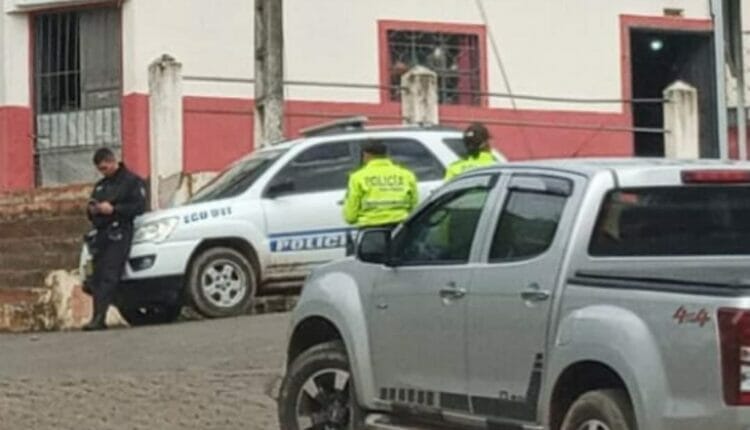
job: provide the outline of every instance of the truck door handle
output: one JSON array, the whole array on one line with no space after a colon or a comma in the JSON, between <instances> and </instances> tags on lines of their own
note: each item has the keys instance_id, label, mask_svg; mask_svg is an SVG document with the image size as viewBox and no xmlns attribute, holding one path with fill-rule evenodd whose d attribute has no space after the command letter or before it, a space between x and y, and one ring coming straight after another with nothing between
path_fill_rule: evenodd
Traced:
<instances>
[{"instance_id":1,"label":"truck door handle","mask_svg":"<svg viewBox=\"0 0 750 430\"><path fill-rule=\"evenodd\" d=\"M542 290L538 284L533 283L525 290L521 292L521 296L524 301L533 302L538 302L548 300L550 297L550 292L546 290Z\"/></svg>"},{"instance_id":2,"label":"truck door handle","mask_svg":"<svg viewBox=\"0 0 750 430\"><path fill-rule=\"evenodd\" d=\"M467 290L464 288L458 288L455 283L449 282L447 285L439 290L440 297L444 299L458 299L463 298L467 294Z\"/></svg>"}]
</instances>

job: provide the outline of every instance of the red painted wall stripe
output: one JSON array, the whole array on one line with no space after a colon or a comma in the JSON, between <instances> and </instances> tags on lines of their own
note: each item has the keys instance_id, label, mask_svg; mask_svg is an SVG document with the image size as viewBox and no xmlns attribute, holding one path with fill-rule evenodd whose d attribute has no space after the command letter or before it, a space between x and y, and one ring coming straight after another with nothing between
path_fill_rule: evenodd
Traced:
<instances>
[{"instance_id":1,"label":"red painted wall stripe","mask_svg":"<svg viewBox=\"0 0 750 430\"><path fill-rule=\"evenodd\" d=\"M135 172L143 177L148 177L150 174L150 162L149 143L150 139L149 118L149 97L146 95L133 93L123 97L122 104L122 125L123 159L126 165Z\"/></svg>"},{"instance_id":2,"label":"red painted wall stripe","mask_svg":"<svg viewBox=\"0 0 750 430\"><path fill-rule=\"evenodd\" d=\"M5 191L30 189L34 187L33 146L33 126L31 109L26 107L5 106L0 108L0 189Z\"/></svg>"},{"instance_id":3,"label":"red painted wall stripe","mask_svg":"<svg viewBox=\"0 0 750 430\"><path fill-rule=\"evenodd\" d=\"M184 133L183 160L184 171L193 172L209 170L219 170L244 155L251 152L253 148L254 122L254 104L252 100L228 98L185 97L183 101L184 117L183 129Z\"/></svg>"},{"instance_id":4,"label":"red painted wall stripe","mask_svg":"<svg viewBox=\"0 0 750 430\"><path fill-rule=\"evenodd\" d=\"M460 106L442 106L439 111L446 124L461 127L475 120L488 122L494 145L511 159L550 158L578 156L628 156L632 154L632 141L630 132L599 131L598 127L628 127L627 117L620 113L612 113L497 109ZM184 161L186 171L217 170L241 156L250 152L253 147L253 100L217 98L186 97L184 105L185 132ZM398 124L402 123L399 105L391 103L381 104L298 101L288 101L285 105L285 127L289 137L297 137L303 128L345 116L364 115L371 119L371 124ZM589 129L570 129L551 127L521 127L514 125L491 124L493 122L512 122L558 124L580 126Z\"/></svg>"},{"instance_id":5,"label":"red painted wall stripe","mask_svg":"<svg viewBox=\"0 0 750 430\"><path fill-rule=\"evenodd\" d=\"M440 118L444 124L461 128L473 121L486 121L493 137L493 145L513 160L577 156L632 156L632 143L631 134L627 132L613 132L597 130L597 127L629 127L624 115L619 113L525 110L518 110L461 106L440 106ZM371 124L401 124L400 106L392 103L382 105L371 104L291 101L286 104L287 115L286 130L292 136L297 136L300 129L329 120L336 116L366 115L372 119ZM549 123L576 125L591 128L575 130L551 127L547 128L492 124L492 122Z\"/></svg>"}]
</instances>

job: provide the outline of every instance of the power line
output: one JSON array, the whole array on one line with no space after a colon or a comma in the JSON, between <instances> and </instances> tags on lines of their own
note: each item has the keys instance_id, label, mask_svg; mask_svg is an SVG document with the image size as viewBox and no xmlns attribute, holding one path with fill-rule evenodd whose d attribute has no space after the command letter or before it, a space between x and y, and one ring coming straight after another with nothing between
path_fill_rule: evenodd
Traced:
<instances>
[{"instance_id":1,"label":"power line","mask_svg":"<svg viewBox=\"0 0 750 430\"><path fill-rule=\"evenodd\" d=\"M587 130L607 132L622 132L652 134L661 134L670 133L670 131L664 128L642 127L609 126L603 125L598 126L594 125L588 125L560 123L536 121L521 121L499 120L488 120L482 119L482 123L486 124L527 128L527 127L542 128L567 129L574 130ZM454 124L459 123L466 123L468 119L462 118L452 118L440 118L441 122Z\"/></svg>"},{"instance_id":2,"label":"power line","mask_svg":"<svg viewBox=\"0 0 750 430\"><path fill-rule=\"evenodd\" d=\"M509 77L505 68L495 36L491 26L482 0L475 0L475 3L487 32L494 55L502 76L511 104L513 110L516 114L520 114L516 103L516 99L513 95ZM534 156L533 147L530 143L526 132L524 128L521 128L521 134L528 153L533 159Z\"/></svg>"},{"instance_id":3,"label":"power line","mask_svg":"<svg viewBox=\"0 0 750 430\"><path fill-rule=\"evenodd\" d=\"M485 26L496 61L501 73L505 86L508 91L508 97L510 98L513 109L517 109L511 86L510 81L500 54L499 48L490 25L482 0L475 0L478 9L483 22Z\"/></svg>"},{"instance_id":4,"label":"power line","mask_svg":"<svg viewBox=\"0 0 750 430\"><path fill-rule=\"evenodd\" d=\"M542 96L538 95L480 91L469 91L455 90L450 93L501 98L510 98L513 102L514 109L517 109L515 101L520 100L538 101L556 103L608 104L619 104L623 103L636 104L667 104L669 100L661 98L635 98L631 99L601 98L561 97ZM386 85L359 83L293 80L287 80L282 83L286 86L333 88L390 90L395 89L406 90L408 89L399 85ZM249 78L216 77L198 76L184 76L182 80L190 82L253 84L256 80Z\"/></svg>"}]
</instances>

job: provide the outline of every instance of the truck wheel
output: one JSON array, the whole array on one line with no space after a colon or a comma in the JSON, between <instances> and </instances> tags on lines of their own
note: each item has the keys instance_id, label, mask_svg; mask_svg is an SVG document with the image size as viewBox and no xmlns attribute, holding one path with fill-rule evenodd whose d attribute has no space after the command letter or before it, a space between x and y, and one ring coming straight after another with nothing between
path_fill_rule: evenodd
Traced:
<instances>
[{"instance_id":1,"label":"truck wheel","mask_svg":"<svg viewBox=\"0 0 750 430\"><path fill-rule=\"evenodd\" d=\"M159 324L165 324L173 322L181 315L182 304L153 304L155 305L131 306L117 306L118 310L124 319L132 326L139 326Z\"/></svg>"},{"instance_id":2,"label":"truck wheel","mask_svg":"<svg viewBox=\"0 0 750 430\"><path fill-rule=\"evenodd\" d=\"M202 315L209 318L219 318L246 314L251 308L254 301L256 290L256 277L252 266L246 257L233 249L224 247L217 247L205 251L196 258L190 268L187 286L187 294L193 307Z\"/></svg>"},{"instance_id":3,"label":"truck wheel","mask_svg":"<svg viewBox=\"0 0 750 430\"><path fill-rule=\"evenodd\" d=\"M308 430L312 429L355 430L364 428L363 413L356 400L352 376L346 351L342 343L337 341L315 346L302 353L290 366L281 386L278 402L279 421L281 430Z\"/></svg>"},{"instance_id":4,"label":"truck wheel","mask_svg":"<svg viewBox=\"0 0 750 430\"><path fill-rule=\"evenodd\" d=\"M587 392L577 399L569 409L560 430L637 430L634 415L627 395L624 390L616 389L607 389Z\"/></svg>"}]
</instances>

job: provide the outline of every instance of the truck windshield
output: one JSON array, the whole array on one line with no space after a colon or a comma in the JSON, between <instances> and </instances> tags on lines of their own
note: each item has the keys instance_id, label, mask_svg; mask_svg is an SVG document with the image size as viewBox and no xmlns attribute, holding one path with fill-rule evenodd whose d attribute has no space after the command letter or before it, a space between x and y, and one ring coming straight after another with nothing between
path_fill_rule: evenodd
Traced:
<instances>
[{"instance_id":1,"label":"truck windshield","mask_svg":"<svg viewBox=\"0 0 750 430\"><path fill-rule=\"evenodd\" d=\"M286 150L265 150L253 153L250 157L241 160L233 164L221 173L196 193L190 200L191 203L196 203L229 198L239 195L250 187Z\"/></svg>"},{"instance_id":2,"label":"truck windshield","mask_svg":"<svg viewBox=\"0 0 750 430\"><path fill-rule=\"evenodd\" d=\"M750 255L750 186L683 186L616 190L609 193L603 202L589 248L589 253L594 256L692 256L725 255Z\"/></svg>"}]
</instances>

